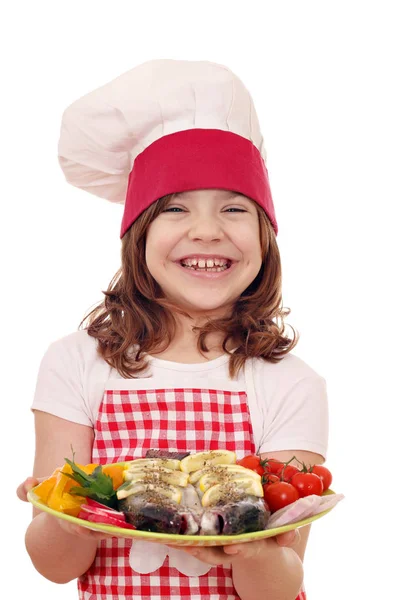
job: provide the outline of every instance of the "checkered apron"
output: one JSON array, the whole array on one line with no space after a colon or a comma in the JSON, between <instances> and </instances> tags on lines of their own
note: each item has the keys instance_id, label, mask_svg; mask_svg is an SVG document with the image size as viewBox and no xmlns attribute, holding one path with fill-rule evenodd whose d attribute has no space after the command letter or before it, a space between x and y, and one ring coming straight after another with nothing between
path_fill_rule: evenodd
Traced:
<instances>
[{"instance_id":1,"label":"checkered apron","mask_svg":"<svg viewBox=\"0 0 400 600\"><path fill-rule=\"evenodd\" d=\"M128 380L109 380L96 421L92 461L101 464L126 461L145 456L147 450L153 448L194 453L222 448L235 451L239 457L255 451L246 392L191 388L160 389L149 387L149 379L132 379ZM206 600L240 600L233 585L231 568L226 566L214 566L203 576L186 576L170 565L168 555L160 568L147 575L136 573L129 564L129 557L132 541L124 538L110 538L99 542L98 552L92 566L78 581L79 600ZM300 595L297 600L305 600L305 595Z\"/></svg>"}]
</instances>

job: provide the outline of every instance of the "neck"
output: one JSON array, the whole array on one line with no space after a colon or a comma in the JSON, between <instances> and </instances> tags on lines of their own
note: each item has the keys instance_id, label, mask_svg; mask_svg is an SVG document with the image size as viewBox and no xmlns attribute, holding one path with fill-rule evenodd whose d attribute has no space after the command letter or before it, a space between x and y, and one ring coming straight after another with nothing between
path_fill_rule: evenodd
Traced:
<instances>
[{"instance_id":1,"label":"neck","mask_svg":"<svg viewBox=\"0 0 400 600\"><path fill-rule=\"evenodd\" d=\"M206 341L208 352L201 354L197 347L198 332L193 330L193 326L200 326L205 323L205 319L190 320L180 315L176 320L176 332L174 338L171 343L166 349L161 351L154 350L150 353L154 356L167 358L174 360L181 358L189 361L206 360L211 360L223 354L224 352L222 345L225 335L219 332L213 332L207 335ZM234 340L228 340L227 349L229 351L236 347ZM176 362L182 362L180 359Z\"/></svg>"}]
</instances>

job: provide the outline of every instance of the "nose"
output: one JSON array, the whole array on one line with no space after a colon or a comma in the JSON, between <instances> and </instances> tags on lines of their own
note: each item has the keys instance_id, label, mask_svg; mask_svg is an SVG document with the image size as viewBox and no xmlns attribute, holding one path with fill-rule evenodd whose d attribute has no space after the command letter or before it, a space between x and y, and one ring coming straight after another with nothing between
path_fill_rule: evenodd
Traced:
<instances>
[{"instance_id":1,"label":"nose","mask_svg":"<svg viewBox=\"0 0 400 600\"><path fill-rule=\"evenodd\" d=\"M221 240L224 236L224 234L220 224L214 215L209 217L198 218L192 224L188 233L189 237L192 241L202 241L206 242L217 241Z\"/></svg>"}]
</instances>

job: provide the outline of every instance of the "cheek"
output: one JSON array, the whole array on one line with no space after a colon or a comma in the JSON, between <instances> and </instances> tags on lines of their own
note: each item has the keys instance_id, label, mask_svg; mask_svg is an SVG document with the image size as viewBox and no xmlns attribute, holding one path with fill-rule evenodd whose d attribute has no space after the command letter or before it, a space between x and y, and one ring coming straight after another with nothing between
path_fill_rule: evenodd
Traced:
<instances>
[{"instance_id":1,"label":"cheek","mask_svg":"<svg viewBox=\"0 0 400 600\"><path fill-rule=\"evenodd\" d=\"M153 230L149 230L146 240L145 258L147 267L153 277L157 274L155 273L157 265L157 249L156 238L153 234Z\"/></svg>"},{"instance_id":2,"label":"cheek","mask_svg":"<svg viewBox=\"0 0 400 600\"><path fill-rule=\"evenodd\" d=\"M262 252L260 244L254 244L254 237L252 243L248 245L246 254L247 258L247 263L252 272L256 274L258 273L262 265Z\"/></svg>"},{"instance_id":3,"label":"cheek","mask_svg":"<svg viewBox=\"0 0 400 600\"><path fill-rule=\"evenodd\" d=\"M155 229L147 236L146 245L146 250L145 255L146 259L146 263L150 271L153 270L157 270L167 263L170 254L173 247L170 239L163 236L161 232Z\"/></svg>"},{"instance_id":4,"label":"cheek","mask_svg":"<svg viewBox=\"0 0 400 600\"><path fill-rule=\"evenodd\" d=\"M249 261L254 261L258 259L261 261L262 257L261 244L259 237L258 231L247 230L241 233L243 234L238 238L238 244L244 256L248 257Z\"/></svg>"},{"instance_id":5,"label":"cheek","mask_svg":"<svg viewBox=\"0 0 400 600\"><path fill-rule=\"evenodd\" d=\"M160 228L155 220L148 229L146 239L146 260L153 260L157 255L161 245L162 245L162 238Z\"/></svg>"}]
</instances>

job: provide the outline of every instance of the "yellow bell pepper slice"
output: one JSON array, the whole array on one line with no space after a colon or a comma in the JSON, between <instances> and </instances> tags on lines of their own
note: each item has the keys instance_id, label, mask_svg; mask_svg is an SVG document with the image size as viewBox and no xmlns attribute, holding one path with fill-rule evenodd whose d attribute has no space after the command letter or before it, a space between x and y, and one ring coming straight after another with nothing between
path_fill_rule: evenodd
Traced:
<instances>
[{"instance_id":1,"label":"yellow bell pepper slice","mask_svg":"<svg viewBox=\"0 0 400 600\"><path fill-rule=\"evenodd\" d=\"M54 510L55 510L76 516L79 512L81 504L85 502L85 498L83 497L73 495L68 493L71 487L79 487L79 484L68 477L64 473L72 474L72 469L67 463L57 472L55 483L50 492L47 498L47 505ZM93 472L97 465L93 464L87 465L77 465L89 475Z\"/></svg>"},{"instance_id":2,"label":"yellow bell pepper slice","mask_svg":"<svg viewBox=\"0 0 400 600\"><path fill-rule=\"evenodd\" d=\"M113 489L116 490L124 483L123 472L126 467L123 465L109 464L102 466L102 472L106 475L110 476L113 482Z\"/></svg>"},{"instance_id":3,"label":"yellow bell pepper slice","mask_svg":"<svg viewBox=\"0 0 400 600\"><path fill-rule=\"evenodd\" d=\"M53 473L50 477L46 479L37 486L34 491L37 497L47 504L48 498L54 487L57 479L57 474L61 471L61 467L58 467Z\"/></svg>"}]
</instances>

